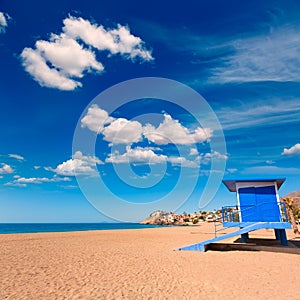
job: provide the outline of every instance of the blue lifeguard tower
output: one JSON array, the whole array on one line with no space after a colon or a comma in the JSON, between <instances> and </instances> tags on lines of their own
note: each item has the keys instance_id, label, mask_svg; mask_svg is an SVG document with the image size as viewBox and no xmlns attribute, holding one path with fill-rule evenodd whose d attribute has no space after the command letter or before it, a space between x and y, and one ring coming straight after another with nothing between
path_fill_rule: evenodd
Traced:
<instances>
[{"instance_id":1,"label":"blue lifeguard tower","mask_svg":"<svg viewBox=\"0 0 300 300\"><path fill-rule=\"evenodd\" d=\"M266 229L274 229L276 239L280 241L282 246L287 246L288 244L286 234L286 229L291 229L291 224L288 222L285 203L280 201L278 190L286 179L257 179L253 180L223 180L223 182L230 192L236 192L237 198L237 206L226 206L222 207L222 217L215 220L215 238L185 247L179 248L179 250L192 250L205 251L209 244L225 239L240 235L243 243L246 243L249 237L249 232L265 228ZM218 237L217 235L218 229L217 228L219 223L225 228L238 228L238 230L223 235Z\"/></svg>"}]
</instances>

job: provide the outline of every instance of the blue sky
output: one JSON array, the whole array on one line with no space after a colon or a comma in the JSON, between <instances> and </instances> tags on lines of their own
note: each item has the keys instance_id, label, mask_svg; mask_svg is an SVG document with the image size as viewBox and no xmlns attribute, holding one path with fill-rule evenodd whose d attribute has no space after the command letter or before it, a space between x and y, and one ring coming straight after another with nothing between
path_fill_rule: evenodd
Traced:
<instances>
[{"instance_id":1,"label":"blue sky","mask_svg":"<svg viewBox=\"0 0 300 300\"><path fill-rule=\"evenodd\" d=\"M219 183L222 178L287 178L280 191L281 196L299 188L300 133L300 4L296 1L190 1L183 2L153 1L146 8L137 1L112 1L105 3L98 1L54 1L50 2L28 1L2 1L0 7L0 103L1 107L0 180L0 222L91 222L110 221L110 217L124 221L139 221L155 209L186 211L208 210L235 203L235 196ZM167 78L174 81L160 89L151 80L142 84L134 79L145 77ZM129 101L125 93L142 93L140 98ZM194 99L192 90L200 94ZM126 81L125 86L119 84Z\"/></svg>"}]
</instances>

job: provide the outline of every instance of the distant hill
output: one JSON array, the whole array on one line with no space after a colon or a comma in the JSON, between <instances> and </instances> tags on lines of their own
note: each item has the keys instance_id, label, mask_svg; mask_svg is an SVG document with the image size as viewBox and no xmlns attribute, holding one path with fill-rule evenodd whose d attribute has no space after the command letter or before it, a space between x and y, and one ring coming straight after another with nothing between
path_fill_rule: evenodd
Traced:
<instances>
[{"instance_id":1,"label":"distant hill","mask_svg":"<svg viewBox=\"0 0 300 300\"><path fill-rule=\"evenodd\" d=\"M300 198L300 190L296 190L298 191L294 191L285 196L285 197Z\"/></svg>"},{"instance_id":2,"label":"distant hill","mask_svg":"<svg viewBox=\"0 0 300 300\"><path fill-rule=\"evenodd\" d=\"M283 197L284 198L288 197L293 198L294 202L294 205L298 207L300 207L300 190L296 190L298 191L294 191Z\"/></svg>"}]
</instances>

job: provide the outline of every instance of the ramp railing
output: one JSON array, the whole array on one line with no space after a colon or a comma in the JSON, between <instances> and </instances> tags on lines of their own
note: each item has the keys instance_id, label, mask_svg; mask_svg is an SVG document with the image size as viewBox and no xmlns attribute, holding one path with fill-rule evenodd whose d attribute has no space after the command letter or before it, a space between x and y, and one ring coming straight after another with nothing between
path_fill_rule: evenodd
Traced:
<instances>
[{"instance_id":1,"label":"ramp railing","mask_svg":"<svg viewBox=\"0 0 300 300\"><path fill-rule=\"evenodd\" d=\"M235 206L226 206L222 207L222 216L214 219L215 236L216 238L218 233L228 228L241 227L242 223L240 219L241 216L246 219L250 216L253 216L256 212L257 207L265 206L271 204L275 204L272 202L266 202L258 205L249 206L245 207ZM280 202L276 204L279 206L280 216L280 222L288 222L288 218L286 206L285 202ZM226 223L226 226L223 225Z\"/></svg>"}]
</instances>

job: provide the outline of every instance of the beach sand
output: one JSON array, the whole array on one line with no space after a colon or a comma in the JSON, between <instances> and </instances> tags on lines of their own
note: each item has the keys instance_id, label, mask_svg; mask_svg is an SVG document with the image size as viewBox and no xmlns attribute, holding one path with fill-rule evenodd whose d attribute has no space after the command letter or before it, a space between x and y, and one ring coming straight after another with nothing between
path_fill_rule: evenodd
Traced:
<instances>
[{"instance_id":1,"label":"beach sand","mask_svg":"<svg viewBox=\"0 0 300 300\"><path fill-rule=\"evenodd\" d=\"M230 251L226 252L212 251L203 252L185 251L175 251L179 247L194 243L213 237L213 224L203 223L199 226L130 230L102 231L0 235L0 299L150 299L200 299L204 297L208 299L300 299L299 279L300 275L300 255L294 254L268 252ZM255 233L256 238L263 235L274 237L269 229ZM288 230L289 238L295 238L292 232Z\"/></svg>"}]
</instances>

